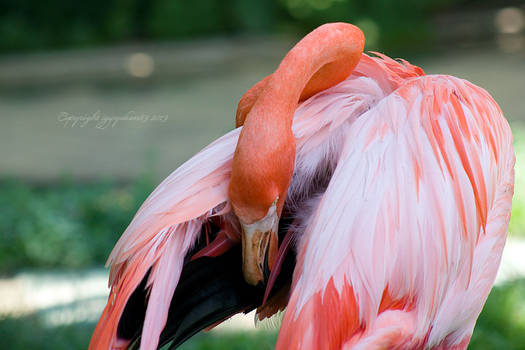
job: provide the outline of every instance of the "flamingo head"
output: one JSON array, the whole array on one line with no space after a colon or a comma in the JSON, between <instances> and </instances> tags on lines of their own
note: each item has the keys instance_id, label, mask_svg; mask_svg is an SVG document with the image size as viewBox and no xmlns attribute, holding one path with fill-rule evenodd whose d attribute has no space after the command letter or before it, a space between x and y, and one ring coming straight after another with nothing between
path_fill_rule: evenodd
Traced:
<instances>
[{"instance_id":1,"label":"flamingo head","mask_svg":"<svg viewBox=\"0 0 525 350\"><path fill-rule=\"evenodd\" d=\"M274 73L257 84L245 94L239 103L236 118L237 126L243 125L233 159L229 194L230 202L243 230L242 236L243 258L243 272L246 281L253 285L265 283L277 256L278 248L278 224L293 174L295 157L295 140L292 130L292 121L298 103L346 79L360 60L364 45L364 36L360 29L347 23L332 23L321 26L305 37L288 53Z\"/></svg>"},{"instance_id":2,"label":"flamingo head","mask_svg":"<svg viewBox=\"0 0 525 350\"><path fill-rule=\"evenodd\" d=\"M278 246L278 224L287 194L294 168L295 148L295 141L291 132L290 128L280 128L276 125L269 128L259 129L248 127L244 128L234 157L232 173L229 191L230 202L242 228L243 271L246 281L250 284L255 285L266 282L277 256ZM272 123L271 118L267 123Z\"/></svg>"}]
</instances>

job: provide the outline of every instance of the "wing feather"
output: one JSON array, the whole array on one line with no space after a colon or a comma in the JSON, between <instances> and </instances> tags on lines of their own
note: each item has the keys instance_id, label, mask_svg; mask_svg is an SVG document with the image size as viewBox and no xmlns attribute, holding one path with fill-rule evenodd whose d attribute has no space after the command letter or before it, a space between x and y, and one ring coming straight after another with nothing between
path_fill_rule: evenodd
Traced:
<instances>
[{"instance_id":1,"label":"wing feather","mask_svg":"<svg viewBox=\"0 0 525 350\"><path fill-rule=\"evenodd\" d=\"M360 338L369 343L378 327L397 335L387 347L403 342L416 346L427 340L429 346L463 344L470 335L495 278L507 232L513 189L514 154L510 129L498 106L485 91L463 80L447 76L427 76L405 80L403 84L358 118L349 129L338 166L301 242L292 295L277 344L278 349L300 348L305 349L340 349L343 343L358 344ZM341 325L329 321L345 312L358 313L357 323L346 328L345 339L323 344L321 338L341 339ZM392 309L401 309L408 318L393 325L387 321ZM355 306L343 307L334 301L344 297L355 302Z\"/></svg>"},{"instance_id":2,"label":"wing feather","mask_svg":"<svg viewBox=\"0 0 525 350\"><path fill-rule=\"evenodd\" d=\"M240 129L236 129L216 141L196 155L176 170L157 187L143 204L113 249L107 264L111 266L109 284L111 289L108 301L92 338L90 349L104 349L126 346L117 336L119 320L129 298L151 268L148 283L150 293L141 342L141 349L155 349L158 343L159 335L165 324L171 300L179 279L185 257L201 230L202 223L208 216L219 214L212 211L222 205L227 207L227 190L231 169L231 161Z\"/></svg>"},{"instance_id":3,"label":"wing feather","mask_svg":"<svg viewBox=\"0 0 525 350\"><path fill-rule=\"evenodd\" d=\"M185 256L198 235L203 221L210 215L223 215L230 211L227 195L227 187L229 183L232 157L240 131L239 127L211 144L176 170L158 186L143 204L115 246L106 264L111 266L109 284L111 289L107 304L94 333L90 346L91 349L105 349L114 347L124 347L128 344L117 338L118 323L128 299L151 268L151 273L148 280L150 294L141 344L143 349L153 349L157 347L158 335L164 326L171 298L178 282ZM354 77L349 81L345 81L330 90L341 97L337 100L329 99L324 95L314 98L315 102L306 101L305 106L297 111L293 127L299 152L298 159L298 168L307 168L307 172L313 173L316 168L300 162L315 146L324 142L330 134L326 130L349 119L353 119L372 103L376 95L383 92L372 79ZM315 108L324 109L337 108L345 110L344 115L330 114L339 119L318 120ZM357 85L355 79L365 79L366 83ZM348 90L357 93L350 101ZM363 56L363 62L373 61L367 56ZM357 88L365 89L359 92Z\"/></svg>"}]
</instances>

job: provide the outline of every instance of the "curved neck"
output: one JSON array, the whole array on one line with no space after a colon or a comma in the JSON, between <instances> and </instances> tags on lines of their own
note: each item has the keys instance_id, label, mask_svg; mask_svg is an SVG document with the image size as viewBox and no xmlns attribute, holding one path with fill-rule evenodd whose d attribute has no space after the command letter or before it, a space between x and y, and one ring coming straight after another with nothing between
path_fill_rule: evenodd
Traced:
<instances>
[{"instance_id":1,"label":"curved neck","mask_svg":"<svg viewBox=\"0 0 525 350\"><path fill-rule=\"evenodd\" d=\"M239 104L247 114L244 123L233 159L231 180L229 190L230 199L237 216L245 222L250 223L265 216L270 206L278 197L277 208L279 215L284 203L293 172L295 157L295 141L291 128L292 118L299 102L346 79L360 60L364 45L364 34L355 26L343 23L334 23L321 26L302 39L285 57L274 74L258 84L244 96L248 102Z\"/></svg>"},{"instance_id":2,"label":"curved neck","mask_svg":"<svg viewBox=\"0 0 525 350\"><path fill-rule=\"evenodd\" d=\"M302 39L284 58L276 71L267 81L263 90L245 119L249 119L253 115L260 116L268 110L267 105L272 105L272 116L281 118L291 123L292 117L299 102L346 79L351 73L359 61L364 48L364 37L360 29L350 24L344 23L334 23L321 26Z\"/></svg>"}]
</instances>

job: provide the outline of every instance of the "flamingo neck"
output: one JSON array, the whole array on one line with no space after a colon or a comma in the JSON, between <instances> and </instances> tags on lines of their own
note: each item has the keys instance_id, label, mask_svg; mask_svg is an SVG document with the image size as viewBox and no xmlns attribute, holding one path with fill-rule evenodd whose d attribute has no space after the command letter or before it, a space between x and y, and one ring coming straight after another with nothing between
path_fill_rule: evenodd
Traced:
<instances>
[{"instance_id":1,"label":"flamingo neck","mask_svg":"<svg viewBox=\"0 0 525 350\"><path fill-rule=\"evenodd\" d=\"M256 116L255 121L269 113L271 118L277 118L287 125L291 125L291 120L299 102L346 79L351 73L359 61L364 48L364 37L360 29L350 24L344 23L325 24L318 28L301 40L284 58L276 71L269 79L265 87L247 117ZM270 112L268 106L272 106Z\"/></svg>"},{"instance_id":2,"label":"flamingo neck","mask_svg":"<svg viewBox=\"0 0 525 350\"><path fill-rule=\"evenodd\" d=\"M295 157L295 141L291 128L293 116L299 102L346 79L360 60L364 44L364 36L358 28L350 24L340 23L322 25L300 41L285 57L274 74L258 85L257 90L258 97L249 96L254 106L249 106L233 159L231 180L229 189L230 199L236 214L244 223L251 223L265 216L271 204L278 198L277 209L279 215L284 204L293 172Z\"/></svg>"}]
</instances>

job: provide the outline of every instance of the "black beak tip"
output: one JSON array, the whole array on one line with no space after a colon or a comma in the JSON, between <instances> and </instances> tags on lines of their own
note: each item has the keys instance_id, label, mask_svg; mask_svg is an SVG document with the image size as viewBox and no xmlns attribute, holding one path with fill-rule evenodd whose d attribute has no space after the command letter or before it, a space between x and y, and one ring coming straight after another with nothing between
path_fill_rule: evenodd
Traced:
<instances>
[{"instance_id":1,"label":"black beak tip","mask_svg":"<svg viewBox=\"0 0 525 350\"><path fill-rule=\"evenodd\" d=\"M268 282L270 274L271 271L270 271L268 259L268 248L265 253L264 264L263 268L264 286Z\"/></svg>"}]
</instances>

